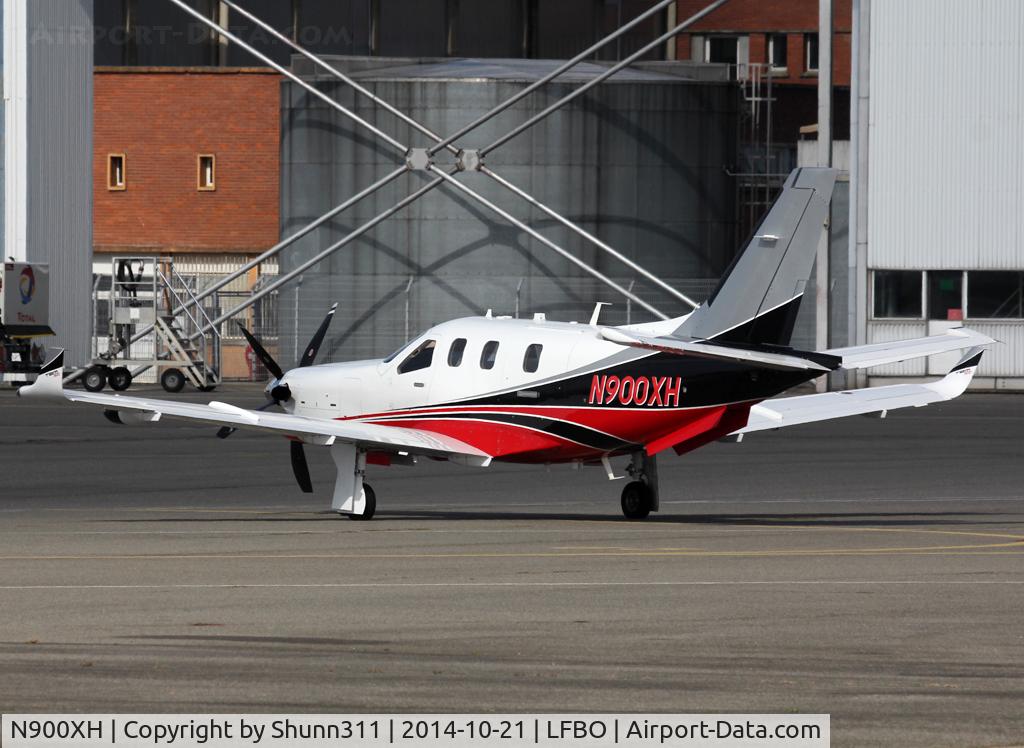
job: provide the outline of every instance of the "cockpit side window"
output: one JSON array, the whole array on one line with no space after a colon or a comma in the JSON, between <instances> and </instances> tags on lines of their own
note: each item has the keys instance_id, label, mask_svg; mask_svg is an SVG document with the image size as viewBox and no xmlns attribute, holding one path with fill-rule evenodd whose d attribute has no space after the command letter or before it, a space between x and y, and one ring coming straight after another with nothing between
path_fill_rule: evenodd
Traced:
<instances>
[{"instance_id":1,"label":"cockpit side window","mask_svg":"<svg viewBox=\"0 0 1024 748\"><path fill-rule=\"evenodd\" d=\"M489 341L484 346L481 354L480 363L481 368L486 370L493 369L496 359L499 343L498 341Z\"/></svg>"},{"instance_id":2,"label":"cockpit side window","mask_svg":"<svg viewBox=\"0 0 1024 748\"><path fill-rule=\"evenodd\" d=\"M398 367L398 373L403 374L427 368L431 365L434 351L437 342L433 340L427 340L417 347Z\"/></svg>"},{"instance_id":3,"label":"cockpit side window","mask_svg":"<svg viewBox=\"0 0 1024 748\"><path fill-rule=\"evenodd\" d=\"M447 362L449 367L457 367L461 365L467 341L464 337L453 340L448 353Z\"/></svg>"}]
</instances>

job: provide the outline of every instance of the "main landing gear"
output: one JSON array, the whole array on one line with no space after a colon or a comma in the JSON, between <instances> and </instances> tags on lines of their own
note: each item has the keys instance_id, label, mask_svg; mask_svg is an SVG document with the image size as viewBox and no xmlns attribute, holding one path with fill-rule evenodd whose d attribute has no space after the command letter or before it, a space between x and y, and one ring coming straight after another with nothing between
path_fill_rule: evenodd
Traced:
<instances>
[{"instance_id":1,"label":"main landing gear","mask_svg":"<svg viewBox=\"0 0 1024 748\"><path fill-rule=\"evenodd\" d=\"M621 508L625 517L632 520L644 519L653 511L658 511L659 505L658 483L656 458L641 451L633 454L632 459L627 469L628 474L634 479L624 487L621 496Z\"/></svg>"}]
</instances>

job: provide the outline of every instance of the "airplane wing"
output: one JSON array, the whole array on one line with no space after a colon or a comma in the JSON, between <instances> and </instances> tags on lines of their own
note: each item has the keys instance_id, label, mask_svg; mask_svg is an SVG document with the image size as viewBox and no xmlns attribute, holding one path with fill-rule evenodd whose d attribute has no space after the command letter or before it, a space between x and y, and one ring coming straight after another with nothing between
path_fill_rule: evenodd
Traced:
<instances>
[{"instance_id":1,"label":"airplane wing","mask_svg":"<svg viewBox=\"0 0 1024 748\"><path fill-rule=\"evenodd\" d=\"M207 404L180 402L157 399L64 390L61 378L63 367L63 351L45 366L36 382L18 390L18 396L56 399L102 407L114 421L125 423L157 422L164 417L213 425L268 432L288 437L294 437L313 444L328 445L338 442L352 443L364 448L388 451L401 451L419 455L445 457L476 466L487 466L491 461L491 456L469 445L446 436L402 427L384 426L359 422L317 419L283 413L260 412L214 401Z\"/></svg>"},{"instance_id":2,"label":"airplane wing","mask_svg":"<svg viewBox=\"0 0 1024 748\"><path fill-rule=\"evenodd\" d=\"M687 355L755 364L770 368L820 371L824 373L835 369L839 364L838 357L814 353L807 354L808 357L756 350L709 342L690 341L668 336L646 336L616 328L601 328L601 334L604 339L621 345L682 355Z\"/></svg>"},{"instance_id":3,"label":"airplane wing","mask_svg":"<svg viewBox=\"0 0 1024 748\"><path fill-rule=\"evenodd\" d=\"M841 367L847 369L865 368L974 347L992 344L995 340L981 333L965 328L955 328L941 335L827 350L822 352L842 359Z\"/></svg>"},{"instance_id":4,"label":"airplane wing","mask_svg":"<svg viewBox=\"0 0 1024 748\"><path fill-rule=\"evenodd\" d=\"M884 417L889 410L908 407L920 407L933 403L952 399L963 393L972 379L983 353L981 348L972 348L943 379L925 384L902 384L768 400L751 408L747 425L729 435L741 437L748 433L855 415L879 413Z\"/></svg>"}]
</instances>

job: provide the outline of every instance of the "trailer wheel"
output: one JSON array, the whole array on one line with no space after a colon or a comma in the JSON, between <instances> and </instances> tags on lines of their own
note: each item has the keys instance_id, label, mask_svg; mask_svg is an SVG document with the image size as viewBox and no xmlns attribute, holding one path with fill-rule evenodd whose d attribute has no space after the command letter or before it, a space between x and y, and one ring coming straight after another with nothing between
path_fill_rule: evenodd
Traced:
<instances>
[{"instance_id":1,"label":"trailer wheel","mask_svg":"<svg viewBox=\"0 0 1024 748\"><path fill-rule=\"evenodd\" d=\"M163 372L160 379L163 389L169 393L178 393L184 388L186 381L184 374L179 369L168 369Z\"/></svg>"},{"instance_id":2,"label":"trailer wheel","mask_svg":"<svg viewBox=\"0 0 1024 748\"><path fill-rule=\"evenodd\" d=\"M125 391L131 386L133 379L129 370L125 367L116 367L109 372L107 379L108 383L113 390L120 392Z\"/></svg>"},{"instance_id":3,"label":"trailer wheel","mask_svg":"<svg viewBox=\"0 0 1024 748\"><path fill-rule=\"evenodd\" d=\"M103 390L107 382L107 375L106 368L101 366L94 366L86 370L81 379L84 388L90 392L99 392Z\"/></svg>"}]
</instances>

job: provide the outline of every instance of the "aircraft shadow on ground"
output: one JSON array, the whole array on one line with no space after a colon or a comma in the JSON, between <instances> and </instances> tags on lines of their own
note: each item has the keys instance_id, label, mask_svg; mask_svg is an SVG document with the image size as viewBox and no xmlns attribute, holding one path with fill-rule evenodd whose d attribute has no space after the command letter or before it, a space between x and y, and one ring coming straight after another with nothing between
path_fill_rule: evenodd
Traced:
<instances>
[{"instance_id":1,"label":"aircraft shadow on ground","mask_svg":"<svg viewBox=\"0 0 1024 748\"><path fill-rule=\"evenodd\" d=\"M638 524L711 525L759 525L837 527L875 526L894 527L989 525L1007 528L1024 524L1024 521L979 519L985 517L1004 517L1019 514L1015 512L978 512L956 511L929 512L752 513L656 514L640 522L632 522L618 515L556 512L465 511L423 510L389 510L378 512L370 523L352 526L371 529L376 525L405 520L448 521L567 521L615 523L626 525ZM320 511L301 516L243 516L137 518L113 520L116 524L225 524L246 523L269 524L296 524L314 522L343 522L346 518L329 511ZM107 524L112 520L96 520Z\"/></svg>"}]
</instances>

